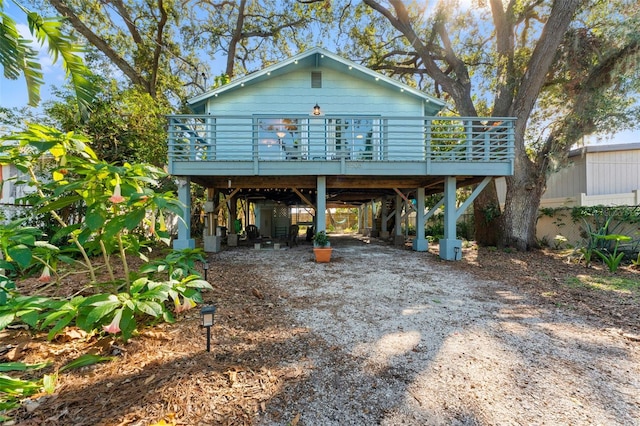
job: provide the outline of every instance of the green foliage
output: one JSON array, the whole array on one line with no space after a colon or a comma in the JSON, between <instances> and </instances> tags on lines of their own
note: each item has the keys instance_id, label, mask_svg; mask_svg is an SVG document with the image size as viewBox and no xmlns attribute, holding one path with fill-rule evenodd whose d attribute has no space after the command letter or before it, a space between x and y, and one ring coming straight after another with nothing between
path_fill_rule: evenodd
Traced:
<instances>
[{"instance_id":1,"label":"green foliage","mask_svg":"<svg viewBox=\"0 0 640 426\"><path fill-rule=\"evenodd\" d=\"M164 259L142 268L141 273L167 272L159 281L142 276L132 281L133 274L128 269L127 255L139 255L148 237L169 243L164 217L167 212L180 215L183 209L173 193L154 190L166 173L156 167L142 163L115 165L99 160L84 137L37 125L30 125L26 130L9 136L18 145L2 145L3 161L11 162L30 177L30 183L36 190L30 200L37 214L51 214L59 228L51 238L71 241L73 245L62 249L50 243L37 228L23 225L24 219L0 225L0 252L4 257L0 266L17 276L37 264L42 266L41 282L50 281L59 261L72 262L74 257L81 257L90 276L89 287L98 285L95 272L97 262L88 256L101 255L110 277L107 284L114 289L114 293L99 293L87 297L80 295L65 300L34 296L24 296L15 291L15 282L3 276L0 298L0 330L15 322L22 322L34 330L47 330L50 341L68 325L75 325L88 332L119 333L126 342L141 325L163 320L174 321L174 314L189 309L202 300L200 291L212 288L196 274L196 262L205 260L202 250L171 251ZM68 223L60 214L65 208L81 205L84 216L76 223ZM118 253L124 272L124 279L116 279L111 268L111 256ZM48 158L44 176L37 176L36 169L42 162L42 158Z\"/></svg>"},{"instance_id":2,"label":"green foliage","mask_svg":"<svg viewBox=\"0 0 640 426\"><path fill-rule=\"evenodd\" d=\"M635 251L640 243L640 239L634 240L630 237L615 232L627 225L640 223L640 210L639 206L622 207L590 206L592 207L576 207L572 209L571 216L574 221L581 221L583 229L583 241L577 246L576 250L584 258L586 266L590 267L594 252L611 268L617 269L625 254L622 252L618 254L619 241L631 241L631 252ZM615 253L615 257L610 257Z\"/></svg>"},{"instance_id":3,"label":"green foliage","mask_svg":"<svg viewBox=\"0 0 640 426\"><path fill-rule=\"evenodd\" d=\"M18 219L4 224L0 224L0 249L4 258L0 258L0 269L5 269L11 271L22 270L27 268L32 263L32 251L36 245L36 239L42 235L41 231L34 227L23 226L24 219Z\"/></svg>"},{"instance_id":4,"label":"green foliage","mask_svg":"<svg viewBox=\"0 0 640 426\"><path fill-rule=\"evenodd\" d=\"M107 89L101 98L93 103L92 112L89 118L81 120L76 106L68 95L62 101L51 104L47 107L47 113L56 120L65 131L73 131L87 135L93 141L92 146L97 156L107 163L121 165L127 163L150 163L160 167L166 162L167 152L166 115L172 110L163 102L153 98L146 92L136 89L122 90L115 86Z\"/></svg>"},{"instance_id":5,"label":"green foliage","mask_svg":"<svg viewBox=\"0 0 640 426\"><path fill-rule=\"evenodd\" d=\"M5 303L0 305L0 331L15 321L19 321L24 323L35 329L37 327L41 313L45 310L49 299L45 297L37 296L24 296L19 294L14 290L7 292L8 296Z\"/></svg>"},{"instance_id":6,"label":"green foliage","mask_svg":"<svg viewBox=\"0 0 640 426\"><path fill-rule=\"evenodd\" d=\"M23 11L26 16L30 34L34 36L40 45L48 47L49 54L54 63L60 58L67 74L73 85L79 105L84 111L88 108L95 95L95 88L90 82L91 71L84 65L81 54L82 50L72 37L62 32L63 19L57 18L45 18L16 2L15 4ZM37 106L40 100L40 88L43 83L43 75L37 52L31 45L31 41L25 38L18 32L16 22L3 12L3 2L0 2L0 63L3 68L5 77L14 80L18 79L20 75L24 75L27 85L30 106Z\"/></svg>"},{"instance_id":7,"label":"green foliage","mask_svg":"<svg viewBox=\"0 0 640 426\"><path fill-rule=\"evenodd\" d=\"M196 262L204 263L206 260L203 250L201 248L193 249L171 250L165 258L156 260L144 265L140 268L140 272L146 274L165 274L171 279L181 279L187 276L194 275L200 275L196 267Z\"/></svg>"},{"instance_id":8,"label":"green foliage","mask_svg":"<svg viewBox=\"0 0 640 426\"><path fill-rule=\"evenodd\" d=\"M329 246L330 243L329 238L326 232L324 231L320 231L316 233L315 234L313 238L314 246L321 247L325 247Z\"/></svg>"},{"instance_id":9,"label":"green foliage","mask_svg":"<svg viewBox=\"0 0 640 426\"><path fill-rule=\"evenodd\" d=\"M566 245L568 245L568 241L567 238L561 235L556 235L554 238L554 249L559 249Z\"/></svg>"},{"instance_id":10,"label":"green foliage","mask_svg":"<svg viewBox=\"0 0 640 426\"><path fill-rule=\"evenodd\" d=\"M489 224L491 223L501 215L501 213L500 206L496 204L490 204L482 208L483 217L485 224Z\"/></svg>"},{"instance_id":11,"label":"green foliage","mask_svg":"<svg viewBox=\"0 0 640 426\"><path fill-rule=\"evenodd\" d=\"M200 293L201 289L211 289L210 284L202 280L198 276L192 275L179 280L173 279L163 282L153 281L145 277L135 280L131 285L129 291L116 294L98 294L87 298L80 304L76 324L82 329L90 331L101 325L105 332L114 334L121 333L122 339L126 342L138 327L139 321L143 318L173 322L174 318L169 308L165 302L172 301L177 313L190 309L198 302L202 301Z\"/></svg>"},{"instance_id":12,"label":"green foliage","mask_svg":"<svg viewBox=\"0 0 640 426\"><path fill-rule=\"evenodd\" d=\"M610 272L614 272L618 269L619 265L622 260L624 256L624 252L618 253L618 246L620 241L628 241L632 238L622 235L610 234L605 236L599 235L595 235L596 238L603 239L609 241L616 241L614 248L612 252L603 251L596 249L594 250L597 255L603 260L608 267Z\"/></svg>"},{"instance_id":13,"label":"green foliage","mask_svg":"<svg viewBox=\"0 0 640 426\"><path fill-rule=\"evenodd\" d=\"M91 281L95 283L95 271L89 256L97 253L102 254L109 268L109 256L114 252L119 252L128 279L128 267L126 261L126 251L139 252L140 241L132 237L137 233L168 242L163 212L181 213L182 209L174 194L168 192L162 193L153 190L166 175L162 170L144 163L114 165L98 160L87 139L72 133L63 133L45 126L31 125L25 131L10 135L5 138L15 140L19 144L3 146L6 161L14 164L31 178L30 184L37 190L30 198L37 214L50 214L60 228L52 238L70 240L82 258L91 276ZM0 233L0 244L17 254L19 260L26 265L29 248L22 240L19 244L11 244L19 224L13 224L3 232L11 236L2 238ZM40 243L39 249L43 257L39 258L46 268L55 268L57 256L65 254L51 244ZM66 208L83 205L84 219L76 223L69 223L61 214ZM47 157L49 177L39 178L35 171L43 159ZM16 235L23 236L27 232L22 230ZM26 242L34 243L32 238Z\"/></svg>"},{"instance_id":14,"label":"green foliage","mask_svg":"<svg viewBox=\"0 0 640 426\"><path fill-rule=\"evenodd\" d=\"M444 220L441 215L433 219L435 220L430 220L428 225L425 230L425 236L427 237L428 241L433 243L437 242L444 237Z\"/></svg>"},{"instance_id":15,"label":"green foliage","mask_svg":"<svg viewBox=\"0 0 640 426\"><path fill-rule=\"evenodd\" d=\"M173 322L174 318L171 310L172 306L177 314L193 307L202 300L201 291L212 288L210 284L196 275L189 275L184 277L174 278L160 282L143 277L135 280L127 291L122 291L115 294L99 293L88 297L76 296L70 299L56 299L38 296L23 296L13 291L5 304L0 305L0 330L17 321L23 322L33 329L48 330L48 339L51 340L66 327L73 324L88 332L94 332L101 329L108 333L120 333L124 341L128 340L141 323L159 320Z\"/></svg>"},{"instance_id":16,"label":"green foliage","mask_svg":"<svg viewBox=\"0 0 640 426\"><path fill-rule=\"evenodd\" d=\"M107 357L91 354L85 354L61 367L58 372L51 374L45 374L39 379L25 379L12 377L4 374L0 374L0 413L19 406L22 399L43 391L47 394L53 394L57 383L58 373L73 369L95 364L101 362L110 361L113 357ZM23 372L39 370L50 366L52 363L28 364L17 362L0 363L0 372Z\"/></svg>"},{"instance_id":17,"label":"green foliage","mask_svg":"<svg viewBox=\"0 0 640 426\"><path fill-rule=\"evenodd\" d=\"M111 361L114 357L106 357L98 355L92 354L84 354L74 360L73 360L63 366L59 370L59 372L62 372L100 363L102 362Z\"/></svg>"},{"instance_id":18,"label":"green foliage","mask_svg":"<svg viewBox=\"0 0 640 426\"><path fill-rule=\"evenodd\" d=\"M51 387L44 384L49 381L51 376L46 374L43 379L26 379L15 378L4 374L0 374L0 413L19 406L21 399L35 394L45 390L48 394L52 393ZM49 366L49 363L33 364L29 364L14 362L0 364L0 372L23 372L31 370L38 370Z\"/></svg>"}]
</instances>

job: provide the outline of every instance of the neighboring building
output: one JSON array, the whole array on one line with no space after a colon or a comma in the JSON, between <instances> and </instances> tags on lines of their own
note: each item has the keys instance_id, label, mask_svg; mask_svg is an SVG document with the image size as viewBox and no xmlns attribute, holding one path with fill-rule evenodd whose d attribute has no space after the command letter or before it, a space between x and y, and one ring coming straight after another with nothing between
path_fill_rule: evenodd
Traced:
<instances>
[{"instance_id":1,"label":"neighboring building","mask_svg":"<svg viewBox=\"0 0 640 426\"><path fill-rule=\"evenodd\" d=\"M630 144L590 145L570 151L568 165L550 176L547 181L547 189L541 200L541 208L550 207L563 207L605 205L640 205L640 143L628 143Z\"/></svg>"},{"instance_id":2,"label":"neighboring building","mask_svg":"<svg viewBox=\"0 0 640 426\"><path fill-rule=\"evenodd\" d=\"M374 223L359 226L381 235L391 235L400 240L402 223L415 205L424 205L426 195L440 193L444 198L432 211L416 215L415 229L423 229L427 218L443 206L445 214L445 237L440 240L440 256L445 259L460 259L462 242L456 237L456 220L493 177L512 175L514 161L513 118L466 118L437 116L444 105L442 101L320 48L316 48L202 94L188 101L195 114L169 116L169 172L178 178L179 197L186 206L185 220L180 222L178 238L174 242L174 248L194 247L195 241L191 235L190 183L196 183L207 188L205 250L215 251L220 208L228 208L228 223L237 223L237 199L251 203L256 214L255 223L261 235L271 237L285 236L290 225L292 205L314 210L316 231L325 230L327 207L351 206L360 207L362 218L376 217L369 212L381 205L381 226ZM456 189L474 184L479 186L461 207L456 208ZM413 243L414 250L424 251L428 248L424 233L418 233Z\"/></svg>"},{"instance_id":3,"label":"neighboring building","mask_svg":"<svg viewBox=\"0 0 640 426\"><path fill-rule=\"evenodd\" d=\"M563 214L558 212L551 216L541 213L537 226L537 238L552 243L557 234L567 238L570 244L575 244L583 238L581 228L582 224L573 225L570 216L570 208L584 206L640 206L640 143L627 143L629 144L590 145L573 150L569 153L567 165L550 176L547 181L547 189L541 200L540 209L553 209L568 208ZM505 191L504 179L499 179L498 190L502 195ZM624 232L633 235L638 232L627 228Z\"/></svg>"},{"instance_id":4,"label":"neighboring building","mask_svg":"<svg viewBox=\"0 0 640 426\"><path fill-rule=\"evenodd\" d=\"M12 164L0 165L0 220L9 220L23 211L25 207L17 202L34 190L30 186L23 184L18 184L17 182L27 180L27 176L22 173Z\"/></svg>"}]
</instances>

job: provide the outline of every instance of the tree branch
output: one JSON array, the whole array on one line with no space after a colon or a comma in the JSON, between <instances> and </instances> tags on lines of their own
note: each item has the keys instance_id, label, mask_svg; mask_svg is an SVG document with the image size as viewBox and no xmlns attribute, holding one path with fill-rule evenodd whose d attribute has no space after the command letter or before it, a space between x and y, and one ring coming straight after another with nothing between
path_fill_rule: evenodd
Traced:
<instances>
[{"instance_id":1,"label":"tree branch","mask_svg":"<svg viewBox=\"0 0 640 426\"><path fill-rule=\"evenodd\" d=\"M145 90L149 90L149 85L146 79L138 72L123 58L114 51L105 40L100 37L87 27L71 9L61 0L50 0L51 4L60 14L68 19L72 26L90 42L110 59L116 67L120 69L129 79L132 83L145 88Z\"/></svg>"}]
</instances>

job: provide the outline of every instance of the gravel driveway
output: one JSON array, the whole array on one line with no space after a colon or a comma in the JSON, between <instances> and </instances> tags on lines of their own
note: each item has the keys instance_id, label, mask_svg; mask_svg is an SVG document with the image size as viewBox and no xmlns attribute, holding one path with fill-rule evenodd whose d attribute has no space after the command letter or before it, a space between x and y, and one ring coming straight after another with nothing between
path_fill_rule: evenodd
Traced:
<instances>
[{"instance_id":1,"label":"gravel driveway","mask_svg":"<svg viewBox=\"0 0 640 426\"><path fill-rule=\"evenodd\" d=\"M299 360L288 364L299 376L268 404L259 424L336 425L632 425L640 424L640 352L638 343L624 338L613 329L599 328L561 308L536 305L525 296L514 292L504 283L481 281L428 253L420 253L364 241L333 238L334 251L331 264L315 264L308 246L277 252L247 250L228 254L241 263L243 256L255 266L256 256L264 257L253 273L270 274L276 290L283 295L278 304L290 317L292 327L306 327L314 336L313 343Z\"/></svg>"}]
</instances>

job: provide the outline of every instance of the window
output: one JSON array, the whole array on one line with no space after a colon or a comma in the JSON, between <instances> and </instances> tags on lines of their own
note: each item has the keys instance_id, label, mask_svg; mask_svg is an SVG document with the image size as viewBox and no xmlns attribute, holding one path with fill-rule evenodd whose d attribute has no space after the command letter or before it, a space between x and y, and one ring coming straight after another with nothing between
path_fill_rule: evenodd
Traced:
<instances>
[{"instance_id":1,"label":"window","mask_svg":"<svg viewBox=\"0 0 640 426\"><path fill-rule=\"evenodd\" d=\"M258 124L259 158L265 160L282 160L284 159L291 160L301 159L304 154L305 148L302 143L302 127L297 118L259 118Z\"/></svg>"},{"instance_id":2,"label":"window","mask_svg":"<svg viewBox=\"0 0 640 426\"><path fill-rule=\"evenodd\" d=\"M335 119L329 119L328 122L332 131L329 138L332 142L332 150L335 156L355 160L369 160L378 158L377 151L379 147L379 120L354 118L337 118Z\"/></svg>"},{"instance_id":3,"label":"window","mask_svg":"<svg viewBox=\"0 0 640 426\"><path fill-rule=\"evenodd\" d=\"M311 74L311 88L322 88L322 73L319 71L312 71Z\"/></svg>"}]
</instances>

